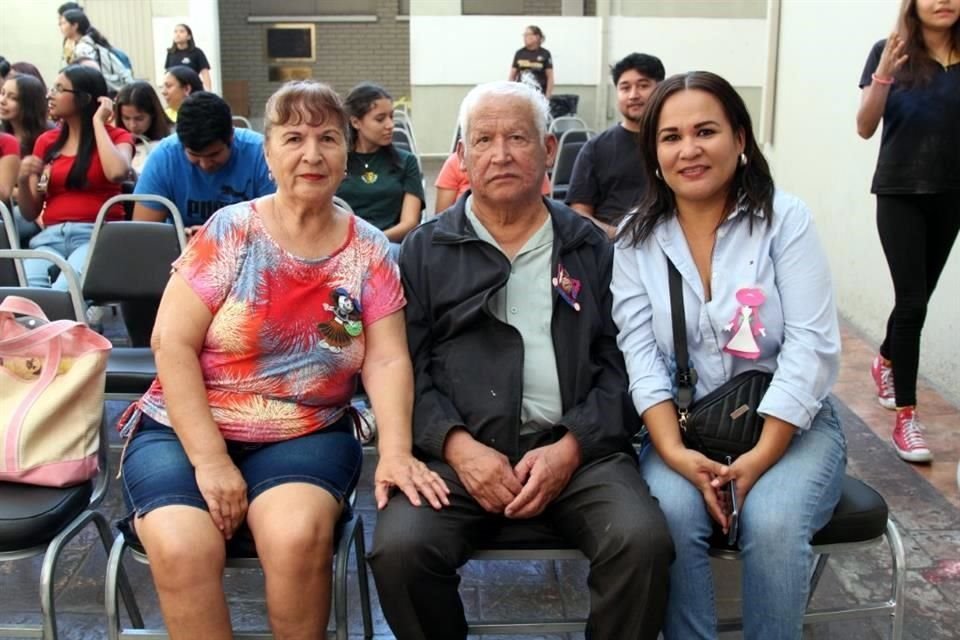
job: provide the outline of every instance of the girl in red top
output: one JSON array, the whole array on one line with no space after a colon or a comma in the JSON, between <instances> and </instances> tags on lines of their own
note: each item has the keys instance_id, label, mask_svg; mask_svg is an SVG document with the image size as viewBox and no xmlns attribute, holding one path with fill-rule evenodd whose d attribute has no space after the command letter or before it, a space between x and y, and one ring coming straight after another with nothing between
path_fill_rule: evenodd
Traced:
<instances>
[{"instance_id":1,"label":"girl in red top","mask_svg":"<svg viewBox=\"0 0 960 640\"><path fill-rule=\"evenodd\" d=\"M38 137L53 126L47 119L47 89L38 77L16 71L18 65L26 65L30 63L15 63L11 73L0 86L0 130L14 137L18 144L15 174L10 177L12 193L8 193L0 184L0 198L6 201L17 200L16 185L19 172L20 159L31 154ZM26 221L19 212L19 206L13 206L12 211L21 246L26 246L28 241L41 230L35 223ZM0 183L4 182L5 172L14 162L6 159L7 169L0 166ZM3 151L5 159L8 151ZM0 160L0 165L4 164L4 160Z\"/></svg>"},{"instance_id":2,"label":"girl in red top","mask_svg":"<svg viewBox=\"0 0 960 640\"><path fill-rule=\"evenodd\" d=\"M18 194L21 213L26 220L39 219L43 230L30 240L29 247L63 256L79 274L84 264L94 221L104 201L121 192L120 183L129 175L133 144L130 132L108 125L114 114L113 102L108 98L107 84L99 71L90 67L72 65L65 68L58 76L48 98L50 117L62 123L60 127L42 134L36 142L33 153L21 162ZM50 264L43 260L30 260L23 263L29 286L51 286L48 272ZM108 220L123 219L123 209L119 205L111 209ZM52 286L66 290L66 280L61 275Z\"/></svg>"},{"instance_id":3,"label":"girl in red top","mask_svg":"<svg viewBox=\"0 0 960 640\"><path fill-rule=\"evenodd\" d=\"M42 81L31 75L18 74L7 78L0 87L0 130L17 138L20 147L19 154L23 158L31 153L37 138L51 127L47 117L47 108L46 89Z\"/></svg>"}]
</instances>

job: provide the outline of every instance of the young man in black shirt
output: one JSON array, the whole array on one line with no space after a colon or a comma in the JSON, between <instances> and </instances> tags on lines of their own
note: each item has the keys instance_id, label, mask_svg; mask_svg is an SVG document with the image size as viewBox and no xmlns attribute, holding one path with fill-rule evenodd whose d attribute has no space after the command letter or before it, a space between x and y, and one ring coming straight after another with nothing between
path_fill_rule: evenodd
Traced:
<instances>
[{"instance_id":1,"label":"young man in black shirt","mask_svg":"<svg viewBox=\"0 0 960 640\"><path fill-rule=\"evenodd\" d=\"M657 57L633 52L611 67L611 76L617 91L617 104L622 120L589 140L583 147L576 160L566 202L572 208L598 225L612 238L620 218L636 204L645 186L638 140L639 126L648 99L657 85L666 76L663 64Z\"/></svg>"}]
</instances>

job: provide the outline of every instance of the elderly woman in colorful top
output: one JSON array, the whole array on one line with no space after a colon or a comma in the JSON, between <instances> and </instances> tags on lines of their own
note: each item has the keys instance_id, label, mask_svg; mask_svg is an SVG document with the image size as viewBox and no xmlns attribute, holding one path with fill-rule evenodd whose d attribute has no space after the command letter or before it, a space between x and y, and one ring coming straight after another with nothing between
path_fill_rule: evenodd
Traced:
<instances>
[{"instance_id":1,"label":"elderly woman in colorful top","mask_svg":"<svg viewBox=\"0 0 960 640\"><path fill-rule=\"evenodd\" d=\"M369 393L379 429L379 460L375 479L377 503L385 506L391 488L400 488L414 505L425 501L438 510L447 502L445 484L411 455L412 372L405 337L403 292L396 264L387 258L388 242L378 230L332 203L346 164L347 118L335 93L326 85L311 81L287 83L268 100L265 117L265 156L278 185L277 194L223 208L198 232L176 264L159 309L153 341L159 377L122 423L132 435L122 466L123 491L131 513L129 520L148 553L166 624L173 638L230 639L230 620L222 589L226 542L244 524L252 535L266 576L268 615L277 638L321 638L327 623L334 530L360 474L361 449L354 437L350 402L358 372Z\"/></svg>"},{"instance_id":2,"label":"elderly woman in colorful top","mask_svg":"<svg viewBox=\"0 0 960 640\"><path fill-rule=\"evenodd\" d=\"M667 78L652 95L643 118L641 145L649 186L636 212L624 218L616 246L612 284L614 319L620 329L618 343L626 358L631 395L653 442L641 454L641 471L667 519L676 549L663 634L666 640L692 640L718 637L708 549L714 525L726 531L732 526L724 490L732 483L740 500L739 547L742 552L744 638L800 639L813 559L810 539L830 518L840 497L845 466L845 442L838 415L828 396L839 367L840 337L828 263L806 206L795 197L776 190L766 162L758 148L745 104L728 82L709 72L693 72ZM743 371L761 370L772 374L772 381L757 409L764 420L759 443L727 466L715 462L683 444L674 398L677 366L672 325L668 261L681 273L689 361L698 374L694 400L701 398Z\"/></svg>"}]
</instances>

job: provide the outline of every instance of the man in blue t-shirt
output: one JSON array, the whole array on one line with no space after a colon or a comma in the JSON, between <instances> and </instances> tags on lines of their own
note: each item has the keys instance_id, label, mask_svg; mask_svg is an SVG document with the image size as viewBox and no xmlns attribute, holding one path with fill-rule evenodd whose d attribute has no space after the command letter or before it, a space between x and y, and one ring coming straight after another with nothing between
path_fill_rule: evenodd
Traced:
<instances>
[{"instance_id":1,"label":"man in blue t-shirt","mask_svg":"<svg viewBox=\"0 0 960 640\"><path fill-rule=\"evenodd\" d=\"M190 95L180 107L175 135L168 136L155 147L148 157L135 189L135 194L150 194L163 196L173 201L179 210L188 233L205 223L214 212L230 204L253 199L274 192L277 187L270 178L263 151L264 136L249 129L233 129L231 109L221 97L208 92L197 92ZM161 204L137 202L134 209L133 220L162 221L170 218Z\"/></svg>"}]
</instances>

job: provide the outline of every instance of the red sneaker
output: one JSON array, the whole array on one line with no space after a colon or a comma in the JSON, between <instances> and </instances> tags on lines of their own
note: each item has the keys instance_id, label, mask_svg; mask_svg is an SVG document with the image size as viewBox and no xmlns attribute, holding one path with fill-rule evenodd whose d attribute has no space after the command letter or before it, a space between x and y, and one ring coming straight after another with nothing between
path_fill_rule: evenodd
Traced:
<instances>
[{"instance_id":1,"label":"red sneaker","mask_svg":"<svg viewBox=\"0 0 960 640\"><path fill-rule=\"evenodd\" d=\"M872 362L871 371L871 375L877 388L877 396L878 402L882 407L892 410L896 409L895 391L893 373L892 367L878 354Z\"/></svg>"},{"instance_id":2,"label":"red sneaker","mask_svg":"<svg viewBox=\"0 0 960 640\"><path fill-rule=\"evenodd\" d=\"M897 410L894 430L892 436L892 442L899 456L903 459L910 462L930 462L933 458L923 434L923 428L918 419L914 407L906 407Z\"/></svg>"}]
</instances>

